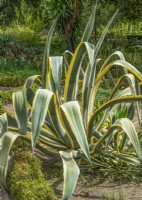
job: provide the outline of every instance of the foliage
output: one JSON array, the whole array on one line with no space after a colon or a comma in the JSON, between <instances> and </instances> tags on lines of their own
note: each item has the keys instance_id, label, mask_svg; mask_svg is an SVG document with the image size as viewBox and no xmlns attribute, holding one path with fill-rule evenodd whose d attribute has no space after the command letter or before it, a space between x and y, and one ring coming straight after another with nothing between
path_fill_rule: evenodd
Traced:
<instances>
[{"instance_id":1,"label":"foliage","mask_svg":"<svg viewBox=\"0 0 142 200\"><path fill-rule=\"evenodd\" d=\"M134 65L132 66L136 66L139 71L142 72L142 63L141 65L142 61L141 63L142 55L141 57L142 53L142 49L140 45L137 45L140 43L137 41L133 41L137 43L136 44L132 44L132 45L128 47L127 45L126 48L124 50L126 53L126 59Z\"/></svg>"},{"instance_id":2,"label":"foliage","mask_svg":"<svg viewBox=\"0 0 142 200\"><path fill-rule=\"evenodd\" d=\"M4 169L1 169L1 183L5 184L5 179L7 170L8 156L4 158L5 150L5 138L10 137L10 146L14 140L12 139L14 134L14 139L20 134L27 139L32 141L32 145L33 151L39 150L51 157L61 157L63 163L64 175L63 200L69 199L73 192L80 173L80 168L97 168L104 169L109 172L113 166L121 171L128 169L129 173L133 173L134 169L140 169L142 162L142 155L140 143L141 134L136 132L135 128L130 120L134 115L134 105L132 104L127 108L120 106L120 103L135 102L139 123L141 118L140 114L138 101L142 101L142 95L140 95L140 89L142 78L142 74L128 62L126 62L122 53L117 51L111 54L105 61L98 58L98 53L104 40L105 36L117 13L114 14L108 23L96 45L90 44L88 41L92 32L95 20L96 6L95 6L86 27L81 40L74 53L66 51L64 56L49 57L51 39L58 20L58 16L54 21L48 34L44 54L43 61L42 76L36 75L28 78L22 90L13 94L13 104L15 112L14 116L8 113L1 116L2 147L1 154L5 164ZM100 85L106 77L110 77L112 92L107 101L95 108L94 106L98 89ZM111 73L111 69L116 66L121 69L123 75L115 82ZM39 80L41 87L35 93L30 89L35 80ZM9 135L7 124L7 118L9 129L17 132ZM78 88L80 81L82 86L81 91L81 96ZM84 59L86 59L86 65L83 66ZM6 156L10 150L9 146L8 148Z\"/></svg>"},{"instance_id":3,"label":"foliage","mask_svg":"<svg viewBox=\"0 0 142 200\"><path fill-rule=\"evenodd\" d=\"M28 67L29 65L28 61L26 64L26 59L28 59L30 63L30 61L34 61L41 55L42 51L40 46L37 46L33 43L36 41L37 35L35 37L35 32L33 36L29 29L26 30L26 27L22 27L20 26L18 27L10 28L0 34L0 41L1 45L0 50L1 55L0 53L1 58L10 58L12 61L12 58L18 59L20 60L19 64L25 62L25 63Z\"/></svg>"},{"instance_id":4,"label":"foliage","mask_svg":"<svg viewBox=\"0 0 142 200\"><path fill-rule=\"evenodd\" d=\"M40 198L41 200L52 199L50 200L54 200L58 199L56 198L52 188L51 187L47 182L42 171L41 163L40 159L32 154L30 145L26 142L25 141L20 139L14 145L12 149L14 153L14 162L12 167L12 171L10 175L10 181L9 185L10 189L10 192L13 198L19 200L32 200L30 199L36 200Z\"/></svg>"},{"instance_id":5,"label":"foliage","mask_svg":"<svg viewBox=\"0 0 142 200\"><path fill-rule=\"evenodd\" d=\"M141 20L142 17L141 16L139 13L142 6L142 2L139 0L134 0L136 1L130 0L128 1L124 1L123 8L122 6L122 11L124 14L128 19L133 21L134 19L139 20ZM128 9L126 9L130 7L134 9L130 9L132 10L128 12Z\"/></svg>"},{"instance_id":6,"label":"foliage","mask_svg":"<svg viewBox=\"0 0 142 200\"><path fill-rule=\"evenodd\" d=\"M4 34L3 33L3 37L5 37L5 38L2 38L2 34L1 36L1 40L3 39L3 42L6 37L8 37L7 38L7 40L9 36L9 39L13 39L13 43L15 40L15 45L17 41L29 44L31 43L35 44L33 43L36 43L39 36L38 35L34 30L29 27L25 25L21 26L23 25L19 25L13 24L15 25L11 25L11 27L9 27L5 30L3 30Z\"/></svg>"},{"instance_id":7,"label":"foliage","mask_svg":"<svg viewBox=\"0 0 142 200\"><path fill-rule=\"evenodd\" d=\"M4 50L5 52L7 46L10 50L10 56L12 48L12 57L14 52L18 58L22 56L24 59L29 61L26 65L39 65L39 62L35 63L31 62L34 58L41 61L41 55L42 51L40 51L41 43L43 43L42 36L44 39L44 35L47 31L51 23L51 19L53 19L58 13L54 11L61 11L63 14L61 18L68 21L72 14L74 9L73 0L69 6L67 2L59 1L57 7L56 2L58 1L47 1L49 0L38 1L37 3L25 0L19 1L18 0L10 2L6 0L1 3L7 4L7 12L9 7L15 13L15 17L14 21L10 22L9 26L5 26L4 33L0 31L4 38L10 35L11 37L9 39L8 45L0 45L0 50L2 56ZM117 17L116 22L110 29L104 44L104 48L102 48L103 53L106 54L106 58L112 51L110 50L119 50L124 52L123 48L127 41L126 36L131 34L135 35L142 34L140 29L141 25L138 21L133 22L128 20L124 15L123 11L131 11L131 9L127 9L134 3L131 1L128 3L120 1L119 0L117 5L114 1L108 1L99 1L99 5L97 10L98 14L96 18L97 29L94 29L91 36L91 40L96 42L98 39L108 19L115 10L120 7L120 13ZM87 22L91 8L95 1L91 0L87 1L81 0L81 4L79 13L78 13L74 28L72 28L70 32L73 38L73 45L76 46L80 40L83 28ZM58 28L54 37L57 38L55 43L52 43L51 52L54 52L54 55L60 55L66 48L66 39L61 36L61 28ZM64 15L64 9L61 8L65 6L67 9ZM69 11L68 18L64 16L68 13L68 9ZM62 27L60 22L58 25ZM14 35L14 41L12 40ZM14 20L12 17L10 19ZM140 15L138 11L139 17ZM32 45L34 42L34 46ZM131 61L127 60L131 63ZM127 49L124 50L127 51Z\"/></svg>"},{"instance_id":8,"label":"foliage","mask_svg":"<svg viewBox=\"0 0 142 200\"><path fill-rule=\"evenodd\" d=\"M16 75L21 70L27 70L27 72L33 70L39 70L41 65L42 65L42 58L44 45L46 38L45 32L41 32L38 34L32 29L27 26L23 25L14 25L9 27L4 30L0 30L0 60L0 72L5 71L3 72L10 71L15 71L16 69ZM51 52L54 52L55 55L59 55L65 51L66 47L65 40L57 35L56 34L53 38L53 44L51 47Z\"/></svg>"},{"instance_id":9,"label":"foliage","mask_svg":"<svg viewBox=\"0 0 142 200\"><path fill-rule=\"evenodd\" d=\"M23 12L22 11L24 10L29 11L29 6L30 8L30 12L32 12L33 17L36 16L36 12L37 14L35 7L36 9L39 5L39 2L41 1L36 2L38 1L28 0L17 0L13 1L7 0L0 0L0 10L1 14L0 19L1 23L0 25L3 26L7 25L8 24L14 19L18 18L20 20L26 16L27 15ZM18 14L17 12L18 10Z\"/></svg>"},{"instance_id":10,"label":"foliage","mask_svg":"<svg viewBox=\"0 0 142 200\"><path fill-rule=\"evenodd\" d=\"M6 112L6 111L3 105L1 105L0 108L0 113L3 114ZM1 101L1 103L2 103L2 102Z\"/></svg>"},{"instance_id":11,"label":"foliage","mask_svg":"<svg viewBox=\"0 0 142 200\"><path fill-rule=\"evenodd\" d=\"M123 0L101 0L102 5L108 4L112 4L120 6L120 9L122 10L120 10L124 17L125 17L129 20L133 20L135 19L139 20L141 19L141 15L138 13L140 13L140 9L142 5L142 4L141 0L134 0L136 1L130 0L127 1ZM132 8L134 9L131 9Z\"/></svg>"},{"instance_id":12,"label":"foliage","mask_svg":"<svg viewBox=\"0 0 142 200\"><path fill-rule=\"evenodd\" d=\"M112 89L110 89L112 88L108 89L101 87L100 87L99 86L98 91L96 98L96 101L99 101L101 105L103 102L106 102L111 94Z\"/></svg>"},{"instance_id":13,"label":"foliage","mask_svg":"<svg viewBox=\"0 0 142 200\"><path fill-rule=\"evenodd\" d=\"M23 84L25 80L24 78L23 78L19 75L16 76L15 74L15 76L11 78L11 76L9 75L5 76L4 76L0 78L0 81L1 87L17 87L21 85L23 85Z\"/></svg>"},{"instance_id":14,"label":"foliage","mask_svg":"<svg viewBox=\"0 0 142 200\"><path fill-rule=\"evenodd\" d=\"M75 47L74 40L74 32L78 19L80 12L81 12L82 2L81 0L69 0L71 1L64 0L66 1L55 0L49 1L51 0L45 0L41 5L43 12L47 13L48 14L43 14L49 16L49 18L53 20L54 19L59 15L60 20L58 21L60 22L58 26L64 34L66 41L68 50L72 52L73 52Z\"/></svg>"},{"instance_id":15,"label":"foliage","mask_svg":"<svg viewBox=\"0 0 142 200\"><path fill-rule=\"evenodd\" d=\"M1 100L3 105L8 104L12 102L12 93L15 92L20 91L18 90L22 89L22 87L16 87L18 88L14 88L10 90L11 89L7 90L1 91Z\"/></svg>"},{"instance_id":16,"label":"foliage","mask_svg":"<svg viewBox=\"0 0 142 200\"><path fill-rule=\"evenodd\" d=\"M0 74L0 86L3 87L15 87L22 86L29 75L31 75L29 76L36 74L34 73L38 73L37 70L30 70L30 72L27 68L26 70L22 69L24 70L20 69L18 70L17 68L17 71L15 66L14 70L15 68L15 71L14 71L9 70L8 72L8 67L5 72L4 74L3 70Z\"/></svg>"}]
</instances>

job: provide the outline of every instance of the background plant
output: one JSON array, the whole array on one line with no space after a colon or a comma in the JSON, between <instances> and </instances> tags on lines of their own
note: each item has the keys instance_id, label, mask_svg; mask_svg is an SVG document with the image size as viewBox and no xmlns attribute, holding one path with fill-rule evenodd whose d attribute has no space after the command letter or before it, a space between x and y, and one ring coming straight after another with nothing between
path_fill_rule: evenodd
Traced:
<instances>
[{"instance_id":1,"label":"background plant","mask_svg":"<svg viewBox=\"0 0 142 200\"><path fill-rule=\"evenodd\" d=\"M11 61L11 67L14 69L18 67L18 61L23 64L23 67L27 66L27 68L32 67L36 68L41 66L42 55L43 45L45 43L46 35L48 31L51 24L51 19L57 15L57 13L53 12L50 14L52 10L59 10L64 13L62 13L62 21L66 21L70 25L74 15L74 13L77 13L75 22L73 25L74 28L71 30L72 34L71 35L73 39L74 47L79 43L82 36L83 28L87 22L91 8L95 4L95 0L83 1L85 0L78 1L81 6L77 7L78 3L74 4L75 1L71 1L73 6L69 6L64 2L58 2L58 9L54 9L56 3L45 0L36 2L34 1L28 1L24 0L20 1L11 1L5 0L0 2L1 17L0 32L1 38L8 38L4 44L0 41L0 54L1 60L6 60L5 64L8 65ZM119 16L117 16L116 23L112 25L106 37L106 40L104 44L104 48L100 51L101 57L105 58L114 50L119 50L125 53L127 60L135 66L140 67L137 69L141 70L141 55L137 46L141 46L141 17L139 9L141 5L140 1L136 1L136 6L133 1L129 0L129 4L123 1L117 1L117 7L114 1L106 1L98 1L101 3L98 7L98 15L96 18L97 30L95 27L92 33L90 38L93 42L98 40L108 19L117 8L120 7ZM67 47L66 44L66 39L62 35L61 29L57 28L52 40L51 53L55 55L61 55ZM63 6L67 6L67 14L62 10ZM130 43L133 44L133 49L135 46L135 53L130 47ZM126 10L130 11L132 6L134 10L129 13ZM0 63L0 68L3 68L3 63L4 62ZM73 26L71 24L70 29ZM139 38L137 42L135 40ZM5 49L7 53L5 55ZM6 57L8 53L9 57ZM62 27L61 25L58 26Z\"/></svg>"}]
</instances>

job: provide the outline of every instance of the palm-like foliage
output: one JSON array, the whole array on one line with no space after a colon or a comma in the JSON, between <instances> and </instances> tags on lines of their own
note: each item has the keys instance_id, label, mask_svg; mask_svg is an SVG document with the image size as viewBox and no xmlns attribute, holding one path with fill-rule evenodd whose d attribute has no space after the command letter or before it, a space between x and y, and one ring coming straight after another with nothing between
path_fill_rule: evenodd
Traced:
<instances>
[{"instance_id":1,"label":"palm-like foliage","mask_svg":"<svg viewBox=\"0 0 142 200\"><path fill-rule=\"evenodd\" d=\"M64 34L67 45L68 50L72 52L74 51L74 30L77 24L79 15L81 11L82 5L82 0L47 0L43 2L43 8L47 14L51 19L55 19L59 14L60 12L60 19L59 28Z\"/></svg>"},{"instance_id":2,"label":"palm-like foliage","mask_svg":"<svg viewBox=\"0 0 142 200\"><path fill-rule=\"evenodd\" d=\"M96 7L95 7L89 20L80 43L73 54L67 51L65 52L64 56L56 57L50 57L49 52L52 35L58 19L56 19L52 26L48 35L43 62L43 70L42 77L36 75L28 78L24 86L23 90L13 94L13 102L15 113L14 117L7 112L9 130L18 132L25 137L32 140L32 146L33 150L39 149L51 157L55 157L61 156L63 162L64 174L64 182L63 199L69 199L75 187L80 171L78 165L83 168L92 168L98 166L108 169L113 164L120 166L120 164L127 163L131 166L135 165L138 166L142 163L142 154L139 139L141 135L137 133L131 121L126 116L130 118L133 116L133 105L130 106L130 109L125 108L121 115L115 113L117 109L120 114L120 103L135 102L138 115L140 120L139 103L142 99L142 95L140 95L140 83L142 80L142 74L130 64L126 62L122 53L117 51L110 55L104 62L96 57L101 46L107 31L111 24L117 12L113 15L96 46L88 42L90 36L92 31L95 19ZM96 109L94 106L96 95L101 82L108 72L112 79L110 71L113 66L121 67L124 75L116 82L108 101L101 105ZM4 139L5 135L10 134L15 139L18 135L14 133L7 133L7 124L6 115L1 116L2 147L1 154L4 155L10 152L4 150ZM42 86L34 93L31 88L33 84L37 79ZM7 157L4 162L2 159L1 164L5 165L5 175L1 174L1 182L4 183L6 173ZM125 82L126 88L122 90L121 87ZM81 97L80 94L79 84L81 84ZM89 62L84 66L85 59Z\"/></svg>"}]
</instances>

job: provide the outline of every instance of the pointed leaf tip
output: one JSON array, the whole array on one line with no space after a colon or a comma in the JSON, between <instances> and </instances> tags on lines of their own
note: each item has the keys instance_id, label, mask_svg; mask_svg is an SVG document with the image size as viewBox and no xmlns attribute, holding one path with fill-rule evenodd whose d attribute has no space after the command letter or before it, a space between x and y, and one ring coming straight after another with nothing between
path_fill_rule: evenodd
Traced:
<instances>
[{"instance_id":1,"label":"pointed leaf tip","mask_svg":"<svg viewBox=\"0 0 142 200\"><path fill-rule=\"evenodd\" d=\"M61 151L59 152L63 163L64 176L64 180L63 195L62 200L68 200L71 196L74 191L76 185L80 172L80 170L78 166L73 158L73 155L71 151Z\"/></svg>"}]
</instances>

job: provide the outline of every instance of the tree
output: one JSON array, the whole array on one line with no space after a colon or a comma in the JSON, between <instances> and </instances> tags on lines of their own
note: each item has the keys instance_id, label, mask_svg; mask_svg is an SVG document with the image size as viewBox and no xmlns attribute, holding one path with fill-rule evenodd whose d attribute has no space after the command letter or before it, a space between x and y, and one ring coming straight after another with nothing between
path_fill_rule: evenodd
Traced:
<instances>
[{"instance_id":1,"label":"tree","mask_svg":"<svg viewBox=\"0 0 142 200\"><path fill-rule=\"evenodd\" d=\"M72 52L73 52L75 48L74 41L74 31L81 11L82 5L82 1L80 0L44 0L43 3L42 7L45 9L45 14L46 12L48 16L51 20L55 19L60 13L59 25L60 29L63 31L66 41L68 50Z\"/></svg>"},{"instance_id":2,"label":"tree","mask_svg":"<svg viewBox=\"0 0 142 200\"><path fill-rule=\"evenodd\" d=\"M100 0L101 3L104 4L106 3L113 4L119 8L120 8L120 12L122 12L123 16L127 18L127 20L140 20L142 17L142 1L140 0L126 0L128 1L124 0Z\"/></svg>"},{"instance_id":3,"label":"tree","mask_svg":"<svg viewBox=\"0 0 142 200\"><path fill-rule=\"evenodd\" d=\"M7 25L13 21L13 20L17 18L16 8L18 8L18 10L20 14L20 15L22 19L21 6L22 2L24 2L27 6L31 8L35 8L34 11L35 12L36 12L38 7L39 7L40 0L36 1L37 0L21 0L23 1L19 0L0 0L0 25L3 26Z\"/></svg>"}]
</instances>

